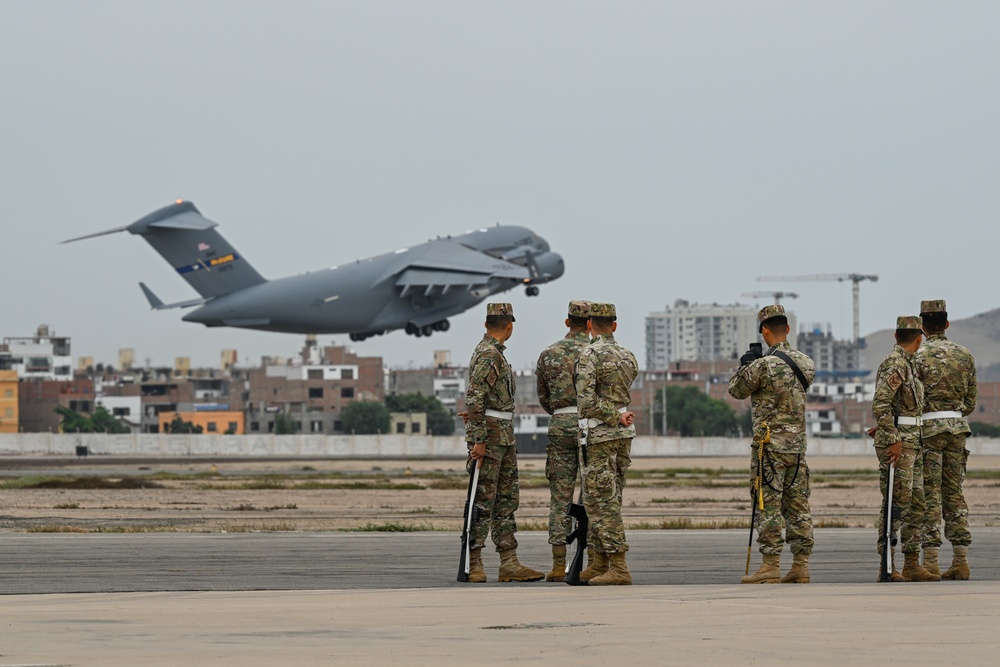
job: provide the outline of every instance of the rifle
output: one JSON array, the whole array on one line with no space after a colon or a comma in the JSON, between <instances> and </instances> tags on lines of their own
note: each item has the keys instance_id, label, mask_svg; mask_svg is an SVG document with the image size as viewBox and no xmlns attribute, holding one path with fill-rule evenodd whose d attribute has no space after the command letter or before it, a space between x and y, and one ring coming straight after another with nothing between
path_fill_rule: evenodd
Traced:
<instances>
[{"instance_id":1,"label":"rifle","mask_svg":"<svg viewBox=\"0 0 1000 667\"><path fill-rule=\"evenodd\" d=\"M893 520L892 513L892 502L893 492L895 463L889 463L887 490L884 505L884 518L885 528L882 538L882 552L879 575L877 581L881 583L891 583L892 567L891 551L893 542L892 537L892 524Z\"/></svg>"},{"instance_id":2,"label":"rifle","mask_svg":"<svg viewBox=\"0 0 1000 667\"><path fill-rule=\"evenodd\" d=\"M762 490L763 454L764 444L770 442L770 430L767 422L763 422L764 435L759 438L755 438L758 446L757 458L756 475L754 481L754 491L748 543L745 574L749 575L753 537L756 514L757 510L764 511L764 504Z\"/></svg>"},{"instance_id":3,"label":"rifle","mask_svg":"<svg viewBox=\"0 0 1000 667\"><path fill-rule=\"evenodd\" d=\"M478 482L481 460L477 460L472 473L470 475L470 479L463 517L464 517L463 531L461 537L462 545L457 580L459 582L467 582L470 569L470 548L471 526L474 519L478 518L479 512L475 504L475 497L478 486Z\"/></svg>"},{"instance_id":4,"label":"rifle","mask_svg":"<svg viewBox=\"0 0 1000 667\"><path fill-rule=\"evenodd\" d=\"M577 543L576 551L572 560L567 566L564 582L570 585L587 585L587 582L580 581L580 575L583 568L583 556L586 551L589 522L583 502L584 486L584 469L587 464L587 442L589 435L588 419L579 420L580 432L579 466L580 470L580 491L578 497L578 503L570 505L568 514L575 519L575 527L573 531L568 537L567 544Z\"/></svg>"}]
</instances>

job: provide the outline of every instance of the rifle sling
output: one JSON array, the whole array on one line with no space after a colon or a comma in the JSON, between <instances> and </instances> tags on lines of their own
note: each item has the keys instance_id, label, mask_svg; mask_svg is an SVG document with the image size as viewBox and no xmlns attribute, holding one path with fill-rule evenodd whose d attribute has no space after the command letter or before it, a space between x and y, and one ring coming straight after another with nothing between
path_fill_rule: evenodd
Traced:
<instances>
[{"instance_id":1,"label":"rifle sling","mask_svg":"<svg viewBox=\"0 0 1000 667\"><path fill-rule=\"evenodd\" d=\"M804 374L798 366L789 355L780 350L773 350L771 354L779 358L789 366L799 381L804 391L808 391L809 384Z\"/></svg>"}]
</instances>

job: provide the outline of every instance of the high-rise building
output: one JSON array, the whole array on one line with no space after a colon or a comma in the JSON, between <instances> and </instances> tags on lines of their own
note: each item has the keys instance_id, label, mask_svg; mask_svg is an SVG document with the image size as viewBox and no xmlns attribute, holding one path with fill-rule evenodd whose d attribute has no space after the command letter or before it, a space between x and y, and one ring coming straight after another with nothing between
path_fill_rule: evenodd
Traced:
<instances>
[{"instance_id":1,"label":"high-rise building","mask_svg":"<svg viewBox=\"0 0 1000 667\"><path fill-rule=\"evenodd\" d=\"M737 359L747 350L750 343L759 341L757 314L758 309L747 305L691 304L685 300L676 300L672 309L668 307L663 311L651 313L646 319L646 370L667 370L677 361L717 361ZM795 330L794 314L788 313L791 330Z\"/></svg>"}]
</instances>

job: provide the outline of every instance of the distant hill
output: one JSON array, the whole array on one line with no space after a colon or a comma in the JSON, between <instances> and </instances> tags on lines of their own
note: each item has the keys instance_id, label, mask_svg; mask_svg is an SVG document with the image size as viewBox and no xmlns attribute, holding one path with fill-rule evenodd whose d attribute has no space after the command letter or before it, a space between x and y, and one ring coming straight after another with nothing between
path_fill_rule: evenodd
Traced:
<instances>
[{"instance_id":1,"label":"distant hill","mask_svg":"<svg viewBox=\"0 0 1000 667\"><path fill-rule=\"evenodd\" d=\"M946 333L949 339L968 348L976 359L978 380L1000 381L1000 307L993 310L964 319L952 321ZM885 356L891 350L894 343L894 329L886 329L870 333L866 338L867 347L864 351L862 367L875 370Z\"/></svg>"}]
</instances>

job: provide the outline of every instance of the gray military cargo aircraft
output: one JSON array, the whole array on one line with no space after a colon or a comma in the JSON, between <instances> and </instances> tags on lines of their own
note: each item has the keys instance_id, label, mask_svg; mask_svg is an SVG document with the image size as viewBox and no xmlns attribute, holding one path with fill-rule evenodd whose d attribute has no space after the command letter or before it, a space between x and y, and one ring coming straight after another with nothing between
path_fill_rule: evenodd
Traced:
<instances>
[{"instance_id":1,"label":"gray military cargo aircraft","mask_svg":"<svg viewBox=\"0 0 1000 667\"><path fill-rule=\"evenodd\" d=\"M183 317L184 321L201 323L210 327L232 327L301 334L347 333L356 341L400 329L418 337L449 329L448 318L464 312L491 295L524 285L528 296L538 295L538 285L560 278L564 271L564 260L540 237L525 227L500 225L438 239L393 252L310 273L267 281L214 229L218 224L203 217L192 202L179 200L126 226L64 241L69 242L125 231L142 236L199 293L202 298L165 305L144 283L138 283L153 310L198 307Z\"/></svg>"}]
</instances>

